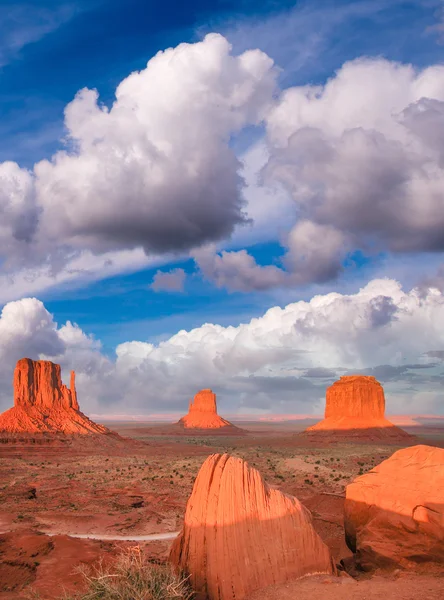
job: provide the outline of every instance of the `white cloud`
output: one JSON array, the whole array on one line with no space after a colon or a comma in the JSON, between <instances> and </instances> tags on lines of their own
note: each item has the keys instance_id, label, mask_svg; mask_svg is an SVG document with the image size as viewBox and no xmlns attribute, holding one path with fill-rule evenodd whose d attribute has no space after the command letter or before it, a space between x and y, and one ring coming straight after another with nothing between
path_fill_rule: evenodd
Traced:
<instances>
[{"instance_id":1,"label":"white cloud","mask_svg":"<svg viewBox=\"0 0 444 600\"><path fill-rule=\"evenodd\" d=\"M38 213L35 201L34 183L31 173L19 167L15 162L7 161L0 164L0 242L1 254L4 259L6 268L11 264L16 267L23 261L29 260L29 243L35 233L37 225Z\"/></svg>"},{"instance_id":2,"label":"white cloud","mask_svg":"<svg viewBox=\"0 0 444 600\"><path fill-rule=\"evenodd\" d=\"M341 261L345 254L344 239L341 233L332 227L305 220L299 220L287 236L285 244L288 250L282 261L287 269L272 265L258 265L253 257L245 250L217 253L215 246L206 246L194 251L192 255L203 276L220 288L226 288L231 291L239 291L266 290L278 287L294 287L314 282L321 284L334 278L342 271Z\"/></svg>"},{"instance_id":3,"label":"white cloud","mask_svg":"<svg viewBox=\"0 0 444 600\"><path fill-rule=\"evenodd\" d=\"M442 252L444 248L444 145L439 134L444 123L444 67L438 65L422 70L380 59L359 59L345 64L324 86L296 86L276 95L276 70L270 57L256 49L234 57L227 39L213 33L197 44L183 44L159 53L139 72L132 73L119 84L112 107L101 106L97 90L82 89L65 109L68 149L36 165L32 173L11 162L0 164L0 212L4 218L0 224L2 297L6 300L65 282L86 281L123 270L132 270L190 253L196 256L205 276L219 286L245 291L323 283L340 275L347 252ZM278 239L287 252L279 264L260 266L242 247L243 243ZM266 122L267 137L239 159L232 150L230 139L245 128ZM221 254L211 253L208 248L226 250ZM255 222L244 228L248 216Z\"/></svg>"},{"instance_id":4,"label":"white cloud","mask_svg":"<svg viewBox=\"0 0 444 600\"><path fill-rule=\"evenodd\" d=\"M47 262L40 266L24 267L15 272L0 274L0 303L8 302L22 297L27 294L38 294L50 288L78 288L91 282L124 273L131 273L145 268L154 267L164 264L172 259L171 255L155 255L147 256L141 248L131 250L113 251L100 254L94 254L88 250L79 253L71 252L60 258L60 263L55 269L52 264Z\"/></svg>"},{"instance_id":5,"label":"white cloud","mask_svg":"<svg viewBox=\"0 0 444 600\"><path fill-rule=\"evenodd\" d=\"M71 323L58 327L39 300L27 299L7 304L0 319L1 396L4 409L11 403L10 382L15 361L22 356L51 357L65 369L75 368L78 374L79 398L85 411L117 413L177 412L185 409L190 396L203 387L212 387L218 395L222 412L265 410L288 413L317 411L322 404L326 385L332 381L332 374L372 370L385 384L389 412L421 412L420 404L414 404L427 393L428 408L442 413L441 399L444 376L443 368L436 365L438 353L444 349L444 295L437 289L404 291L395 280L373 280L356 293L348 295L333 293L315 296L309 301L292 303L283 308L273 307L263 315L237 327L225 327L208 323L190 331L182 331L157 345L140 341L129 341L117 346L115 362L102 354L100 344Z\"/></svg>"},{"instance_id":6,"label":"white cloud","mask_svg":"<svg viewBox=\"0 0 444 600\"><path fill-rule=\"evenodd\" d=\"M166 272L164 271L157 271L154 276L153 281L150 287L157 292L161 291L174 292L183 292L185 283L186 275L185 270L178 268Z\"/></svg>"},{"instance_id":7,"label":"white cloud","mask_svg":"<svg viewBox=\"0 0 444 600\"><path fill-rule=\"evenodd\" d=\"M418 72L408 65L401 65L381 59L361 59L345 64L325 86L307 86L286 90L268 118L268 134L272 148L270 161L266 168L267 176L280 181L289 190L302 216L316 223L334 227L356 247L375 246L395 251L415 251L444 250L444 172L443 168L444 144L435 133L442 128L444 109L444 66L434 66Z\"/></svg>"},{"instance_id":8,"label":"white cloud","mask_svg":"<svg viewBox=\"0 0 444 600\"><path fill-rule=\"evenodd\" d=\"M207 246L194 251L193 257L203 277L210 281L220 288L227 288L232 291L264 290L285 284L287 279L287 273L278 267L273 265L261 266L257 264L253 257L244 250L228 252L223 251L218 255L214 246Z\"/></svg>"},{"instance_id":9,"label":"white cloud","mask_svg":"<svg viewBox=\"0 0 444 600\"><path fill-rule=\"evenodd\" d=\"M179 251L228 236L243 219L241 189L242 181L238 173L240 163L228 145L230 136L248 124L259 123L270 100L275 86L272 60L258 50L246 52L238 57L231 56L229 43L221 35L213 34L196 44L183 44L159 53L149 61L145 70L133 73L120 83L116 91L116 100L110 110L98 104L98 92L86 89L81 90L65 110L65 123L75 151L57 153L50 162L43 161L35 166L38 196L43 210L38 238L102 251L143 246L147 252Z\"/></svg>"},{"instance_id":10,"label":"white cloud","mask_svg":"<svg viewBox=\"0 0 444 600\"><path fill-rule=\"evenodd\" d=\"M296 216L289 215L295 226L281 242L289 250L283 261L286 271L256 265L251 257L227 255L213 259L219 263L216 279L220 283L222 266L229 275L224 282L229 289L260 289L264 287L318 283L337 277L346 254L355 250L371 253L380 251L399 252L444 252L444 144L441 132L444 125L444 66L435 65L418 72L411 66L380 59L358 59L347 63L323 86L301 86L286 89L266 117L269 159L262 172L265 183L282 185L293 198ZM267 269L274 270L273 282ZM234 274L235 262L239 273Z\"/></svg>"},{"instance_id":11,"label":"white cloud","mask_svg":"<svg viewBox=\"0 0 444 600\"><path fill-rule=\"evenodd\" d=\"M67 149L56 153L51 159L38 162L31 173L10 162L0 164L2 191L0 195L0 213L6 214L0 230L2 269L11 279L30 279L27 271L40 273L37 278L42 285L48 272L53 284L73 270L68 263L81 257L100 255L107 261L106 253L143 250L151 257L156 254L180 253L201 244L227 238L238 224L245 224L242 165L230 146L230 138L245 127L260 123L272 99L276 75L272 60L259 50L251 50L234 57L226 39L216 33L195 44L182 44L159 53L149 61L145 69L131 74L118 85L114 104L109 108L101 105L97 90L82 89L65 109L65 120ZM34 275L28 293L36 288Z\"/></svg>"}]
</instances>

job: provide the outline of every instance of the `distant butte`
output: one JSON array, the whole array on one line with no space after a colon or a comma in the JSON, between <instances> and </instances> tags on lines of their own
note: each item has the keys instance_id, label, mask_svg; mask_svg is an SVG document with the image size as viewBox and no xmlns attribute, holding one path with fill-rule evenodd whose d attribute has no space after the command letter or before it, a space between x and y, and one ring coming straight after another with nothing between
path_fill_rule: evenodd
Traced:
<instances>
[{"instance_id":1,"label":"distant butte","mask_svg":"<svg viewBox=\"0 0 444 600\"><path fill-rule=\"evenodd\" d=\"M179 420L178 425L182 427L186 430L207 430L213 433L238 434L244 431L237 427L217 414L216 394L210 389L203 389L196 394L193 401L190 401L188 414L183 417Z\"/></svg>"},{"instance_id":2,"label":"distant butte","mask_svg":"<svg viewBox=\"0 0 444 600\"><path fill-rule=\"evenodd\" d=\"M75 372L71 372L70 389L62 383L60 365L44 360L34 361L28 358L24 358L18 361L14 373L14 406L0 415L0 432L15 433L105 434L110 432L107 428L92 421L80 411L75 386Z\"/></svg>"},{"instance_id":3,"label":"distant butte","mask_svg":"<svg viewBox=\"0 0 444 600\"><path fill-rule=\"evenodd\" d=\"M415 439L411 435L396 426L385 418L385 399L383 387L374 377L370 376L354 375L350 376L343 376L326 390L326 399L325 418L315 425L306 429L303 435L333 439L338 438L342 439L349 438L384 439L407 441Z\"/></svg>"}]
</instances>

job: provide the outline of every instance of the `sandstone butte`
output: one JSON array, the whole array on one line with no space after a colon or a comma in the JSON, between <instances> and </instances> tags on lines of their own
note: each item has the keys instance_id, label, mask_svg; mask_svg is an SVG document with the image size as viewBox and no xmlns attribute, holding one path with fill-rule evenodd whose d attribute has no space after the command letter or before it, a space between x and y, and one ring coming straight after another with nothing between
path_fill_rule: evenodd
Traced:
<instances>
[{"instance_id":1,"label":"sandstone butte","mask_svg":"<svg viewBox=\"0 0 444 600\"><path fill-rule=\"evenodd\" d=\"M248 598L253 590L316 573L336 574L336 568L329 550L313 528L311 514L297 499L270 487L265 483L259 472L241 459L226 455L214 454L207 458L199 472L186 508L183 530L173 544L170 554L170 562L190 575L190 580L199 600L242 600Z\"/></svg>"},{"instance_id":2,"label":"sandstone butte","mask_svg":"<svg viewBox=\"0 0 444 600\"><path fill-rule=\"evenodd\" d=\"M418 445L397 451L389 458L367 473L354 480L346 489L345 511L344 518L347 544L356 555L356 563L364 570L394 566L409 567L424 563L436 563L444 568L444 449L423 445Z\"/></svg>"},{"instance_id":3,"label":"sandstone butte","mask_svg":"<svg viewBox=\"0 0 444 600\"><path fill-rule=\"evenodd\" d=\"M108 429L93 422L80 411L78 403L75 385L75 372L71 372L70 389L61 382L61 366L45 360L34 361L28 358L24 358L18 361L14 373L13 385L14 391L14 406L0 415L0 432L19 433L34 433L57 432L69 434L109 433Z\"/></svg>"},{"instance_id":4,"label":"sandstone butte","mask_svg":"<svg viewBox=\"0 0 444 600\"><path fill-rule=\"evenodd\" d=\"M211 389L203 389L195 395L194 400L190 401L188 414L181 418L178 423L186 429L217 429L229 427L234 430L239 429L228 421L219 416L217 413L216 394L213 393Z\"/></svg>"},{"instance_id":5,"label":"sandstone butte","mask_svg":"<svg viewBox=\"0 0 444 600\"><path fill-rule=\"evenodd\" d=\"M367 437L379 439L410 440L414 437L392 424L385 416L385 400L383 387L374 377L370 376L352 375L354 376L343 376L326 390L326 399L325 418L320 422L306 430L303 434L314 435L324 435L324 437Z\"/></svg>"}]
</instances>

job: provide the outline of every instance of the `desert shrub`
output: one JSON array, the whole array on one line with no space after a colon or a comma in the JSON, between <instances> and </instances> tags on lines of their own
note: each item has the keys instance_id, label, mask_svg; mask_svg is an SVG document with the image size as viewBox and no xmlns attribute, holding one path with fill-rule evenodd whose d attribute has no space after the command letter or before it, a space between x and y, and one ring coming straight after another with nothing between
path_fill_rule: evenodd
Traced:
<instances>
[{"instance_id":1,"label":"desert shrub","mask_svg":"<svg viewBox=\"0 0 444 600\"><path fill-rule=\"evenodd\" d=\"M105 567L101 564L94 568L90 568L83 566L79 568L84 580L86 591L77 593L73 596L65 595L62 600L191 600L194 596L187 579L175 573L171 565L160 565L146 562L140 547L134 547L121 554L113 565L109 567Z\"/></svg>"}]
</instances>

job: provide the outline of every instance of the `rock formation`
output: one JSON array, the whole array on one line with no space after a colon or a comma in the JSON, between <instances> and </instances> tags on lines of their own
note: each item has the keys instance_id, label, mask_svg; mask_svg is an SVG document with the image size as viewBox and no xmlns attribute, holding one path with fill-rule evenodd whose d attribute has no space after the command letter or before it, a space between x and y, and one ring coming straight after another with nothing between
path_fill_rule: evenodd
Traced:
<instances>
[{"instance_id":1,"label":"rock formation","mask_svg":"<svg viewBox=\"0 0 444 600\"><path fill-rule=\"evenodd\" d=\"M197 599L222 600L242 600L248 598L252 591L276 583L280 583L309 574L320 573L335 574L336 570L330 552L313 528L310 512L295 498L270 487L263 480L259 472L241 459L215 453L205 461L196 479L192 493L187 504L183 530L172 546L169 561L189 574L192 587L197 593Z\"/></svg>"},{"instance_id":2,"label":"rock formation","mask_svg":"<svg viewBox=\"0 0 444 600\"><path fill-rule=\"evenodd\" d=\"M61 366L48 361L34 361L26 357L18 361L14 373L14 407L8 410L0 415L0 432L21 433L59 432L66 433L107 433L108 429L89 420L79 409L75 385L75 372L71 371L71 385L70 390L61 382Z\"/></svg>"},{"instance_id":3,"label":"rock formation","mask_svg":"<svg viewBox=\"0 0 444 600\"><path fill-rule=\"evenodd\" d=\"M349 547L356 555L356 561L359 567L366 570L397 565L410 567L416 563L433 562L444 565L444 449L422 445L418 445L395 452L392 456L370 471L354 480L346 489L345 512L345 522L346 540Z\"/></svg>"},{"instance_id":4,"label":"rock formation","mask_svg":"<svg viewBox=\"0 0 444 600\"><path fill-rule=\"evenodd\" d=\"M326 398L325 419L306 430L304 434L334 438L335 436L343 438L352 437L365 437L378 439L409 440L414 439L408 433L395 426L385 418L385 399L382 385L373 377L367 376L353 375L355 376L343 376L327 389Z\"/></svg>"},{"instance_id":5,"label":"rock formation","mask_svg":"<svg viewBox=\"0 0 444 600\"><path fill-rule=\"evenodd\" d=\"M211 389L204 389L196 394L193 401L190 401L188 414L181 418L179 422L185 429L204 429L216 430L224 428L228 435L228 430L234 433L236 430L241 431L241 430L228 421L224 419L217 414L216 396Z\"/></svg>"}]
</instances>

